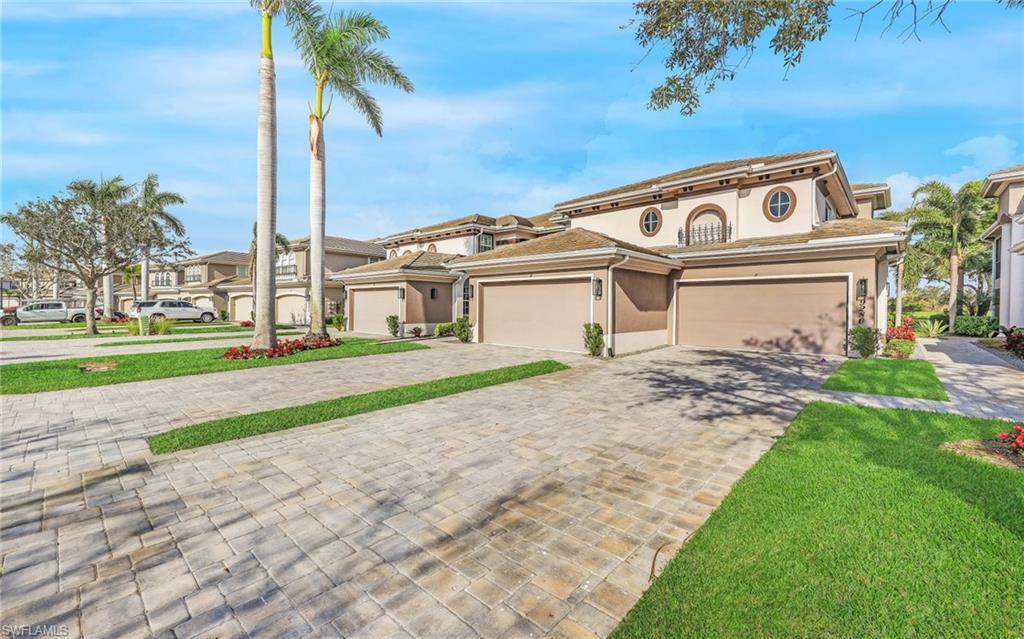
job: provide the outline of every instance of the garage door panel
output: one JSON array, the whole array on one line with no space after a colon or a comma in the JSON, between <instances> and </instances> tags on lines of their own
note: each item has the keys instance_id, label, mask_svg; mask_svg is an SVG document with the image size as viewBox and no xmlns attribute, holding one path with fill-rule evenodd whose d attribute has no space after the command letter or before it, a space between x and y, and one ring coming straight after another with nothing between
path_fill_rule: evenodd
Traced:
<instances>
[{"instance_id":1,"label":"garage door panel","mask_svg":"<svg viewBox=\"0 0 1024 639\"><path fill-rule=\"evenodd\" d=\"M276 301L276 311L277 321L288 324L299 325L304 325L306 322L306 299L302 296L289 295L278 297Z\"/></svg>"},{"instance_id":2,"label":"garage door panel","mask_svg":"<svg viewBox=\"0 0 1024 639\"><path fill-rule=\"evenodd\" d=\"M396 287L385 289L359 290L350 290L352 310L352 325L355 332L375 334L387 334L386 316L399 314L399 301Z\"/></svg>"},{"instance_id":3,"label":"garage door panel","mask_svg":"<svg viewBox=\"0 0 1024 639\"><path fill-rule=\"evenodd\" d=\"M685 283L679 287L678 343L686 345L796 352L844 354L847 330L847 282L845 278L810 279Z\"/></svg>"},{"instance_id":4,"label":"garage door panel","mask_svg":"<svg viewBox=\"0 0 1024 639\"><path fill-rule=\"evenodd\" d=\"M491 283L482 285L482 325L481 340L488 343L581 352L583 348L583 324L590 321L591 299L589 279L567 281Z\"/></svg>"},{"instance_id":5,"label":"garage door panel","mask_svg":"<svg viewBox=\"0 0 1024 639\"><path fill-rule=\"evenodd\" d=\"M233 298L233 312L232 319L235 321L251 321L252 317L253 304L253 300L252 296L241 296Z\"/></svg>"}]
</instances>

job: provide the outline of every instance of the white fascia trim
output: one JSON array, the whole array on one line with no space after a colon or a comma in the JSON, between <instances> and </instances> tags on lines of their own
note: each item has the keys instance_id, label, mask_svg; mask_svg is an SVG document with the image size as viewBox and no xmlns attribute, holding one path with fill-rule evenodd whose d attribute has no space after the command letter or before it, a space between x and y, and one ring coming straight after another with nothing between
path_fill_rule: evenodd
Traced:
<instances>
[{"instance_id":1,"label":"white fascia trim","mask_svg":"<svg viewBox=\"0 0 1024 639\"><path fill-rule=\"evenodd\" d=\"M985 178L982 186L981 193L983 197L991 197L998 196L1009 182L1017 180L1024 180L1024 170L991 174Z\"/></svg>"},{"instance_id":2,"label":"white fascia trim","mask_svg":"<svg viewBox=\"0 0 1024 639\"><path fill-rule=\"evenodd\" d=\"M462 268L474 268L480 266L500 265L554 261L566 259L577 259L595 257L621 255L628 256L668 265L678 268L678 263L673 259L666 257L660 257L616 247L609 247L597 249L589 249L567 252L486 260L456 264L448 268L455 270Z\"/></svg>"},{"instance_id":3,"label":"white fascia trim","mask_svg":"<svg viewBox=\"0 0 1024 639\"><path fill-rule=\"evenodd\" d=\"M728 249L695 253L669 253L670 256L683 261L708 257L752 255L774 253L781 253L812 250L817 251L833 248L881 246L896 241L902 241L905 236L893 234L888 235L874 235L867 241L863 241L859 235L856 241L833 241L819 240L812 244L810 242L801 244L779 245L741 249Z\"/></svg>"},{"instance_id":4,"label":"white fascia trim","mask_svg":"<svg viewBox=\"0 0 1024 639\"><path fill-rule=\"evenodd\" d=\"M452 271L431 269L393 269L385 271L378 271L370 273L353 274L345 275L342 273L331 276L329 280L336 281L366 279L384 276L401 275L427 275L443 277L455 277L452 273Z\"/></svg>"}]
</instances>

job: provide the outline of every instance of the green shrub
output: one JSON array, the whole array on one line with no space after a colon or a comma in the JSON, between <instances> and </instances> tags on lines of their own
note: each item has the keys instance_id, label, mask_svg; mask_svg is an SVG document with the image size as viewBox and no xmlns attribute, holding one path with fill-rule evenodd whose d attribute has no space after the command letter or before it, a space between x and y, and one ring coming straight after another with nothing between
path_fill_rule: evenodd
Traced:
<instances>
[{"instance_id":1,"label":"green shrub","mask_svg":"<svg viewBox=\"0 0 1024 639\"><path fill-rule=\"evenodd\" d=\"M915 342L910 340L898 339L890 339L886 344L883 353L886 357L897 359L907 359L915 352Z\"/></svg>"},{"instance_id":2,"label":"green shrub","mask_svg":"<svg viewBox=\"0 0 1024 639\"><path fill-rule=\"evenodd\" d=\"M226 321L228 318L228 314L227 310L219 310L218 314L221 321Z\"/></svg>"},{"instance_id":3,"label":"green shrub","mask_svg":"<svg viewBox=\"0 0 1024 639\"><path fill-rule=\"evenodd\" d=\"M167 335L172 333L173 320L163 319L150 322L150 334L161 335Z\"/></svg>"},{"instance_id":4,"label":"green shrub","mask_svg":"<svg viewBox=\"0 0 1024 639\"><path fill-rule=\"evenodd\" d=\"M467 317L460 317L454 322L453 331L454 335L462 342L469 342L472 338L472 328Z\"/></svg>"},{"instance_id":5,"label":"green shrub","mask_svg":"<svg viewBox=\"0 0 1024 639\"><path fill-rule=\"evenodd\" d=\"M400 327L399 323L399 319L397 315L390 315L386 317L386 321L387 329L390 335L394 337L398 337Z\"/></svg>"},{"instance_id":6,"label":"green shrub","mask_svg":"<svg viewBox=\"0 0 1024 639\"><path fill-rule=\"evenodd\" d=\"M849 343L858 354L863 358L868 358L874 356L878 351L879 332L875 329L870 328L866 326L856 326L849 331Z\"/></svg>"},{"instance_id":7,"label":"green shrub","mask_svg":"<svg viewBox=\"0 0 1024 639\"><path fill-rule=\"evenodd\" d=\"M915 324L915 330L920 333L928 337L939 337L940 335L948 330L948 325L939 320L918 320Z\"/></svg>"},{"instance_id":8,"label":"green shrub","mask_svg":"<svg viewBox=\"0 0 1024 639\"><path fill-rule=\"evenodd\" d=\"M140 326L139 321L134 320L127 323L127 334L134 336L138 336L140 333Z\"/></svg>"},{"instance_id":9,"label":"green shrub","mask_svg":"<svg viewBox=\"0 0 1024 639\"><path fill-rule=\"evenodd\" d=\"M434 336L441 337L446 336L450 336L454 335L454 323L450 322L445 322L443 323L438 323L435 327L434 332Z\"/></svg>"},{"instance_id":10,"label":"green shrub","mask_svg":"<svg viewBox=\"0 0 1024 639\"><path fill-rule=\"evenodd\" d=\"M592 356L597 357L601 355L604 349L604 335L602 326L598 323L583 323L583 336L584 344L588 352Z\"/></svg>"},{"instance_id":11,"label":"green shrub","mask_svg":"<svg viewBox=\"0 0 1024 639\"><path fill-rule=\"evenodd\" d=\"M330 317L328 321L332 327L339 331L344 331L346 326L346 318L343 313L339 313Z\"/></svg>"},{"instance_id":12,"label":"green shrub","mask_svg":"<svg viewBox=\"0 0 1024 639\"><path fill-rule=\"evenodd\" d=\"M995 317L987 316L979 316L961 315L956 318L953 329L953 332L957 335L979 337L986 337L995 332L998 328L998 322Z\"/></svg>"},{"instance_id":13,"label":"green shrub","mask_svg":"<svg viewBox=\"0 0 1024 639\"><path fill-rule=\"evenodd\" d=\"M411 330L413 336L417 338L421 336L423 332L423 328L419 326L414 326Z\"/></svg>"}]
</instances>

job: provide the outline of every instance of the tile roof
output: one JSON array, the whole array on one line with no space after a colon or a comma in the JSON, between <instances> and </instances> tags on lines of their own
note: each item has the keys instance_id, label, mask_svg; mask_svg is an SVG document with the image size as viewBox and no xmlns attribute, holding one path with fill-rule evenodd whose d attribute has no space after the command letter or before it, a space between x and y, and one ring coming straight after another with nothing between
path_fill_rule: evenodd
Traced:
<instances>
[{"instance_id":1,"label":"tile roof","mask_svg":"<svg viewBox=\"0 0 1024 639\"><path fill-rule=\"evenodd\" d=\"M995 171L991 173L989 177L995 176L1022 171L1024 171L1024 164L1019 164L1000 169Z\"/></svg>"},{"instance_id":2,"label":"tile roof","mask_svg":"<svg viewBox=\"0 0 1024 639\"><path fill-rule=\"evenodd\" d=\"M423 251L416 251L408 254L344 270L335 274L342 277L353 275L360 275L408 269L447 271L445 264L460 256L451 254Z\"/></svg>"},{"instance_id":3,"label":"tile roof","mask_svg":"<svg viewBox=\"0 0 1024 639\"><path fill-rule=\"evenodd\" d=\"M200 255L183 260L178 264L197 263L207 263L212 262L216 263L239 264L248 264L249 260L248 253L228 250L214 252Z\"/></svg>"},{"instance_id":4,"label":"tile roof","mask_svg":"<svg viewBox=\"0 0 1024 639\"><path fill-rule=\"evenodd\" d=\"M235 275L228 275L203 282L191 283L181 285L181 288L205 288L214 287L222 284L235 283L231 281L234 280L239 276Z\"/></svg>"},{"instance_id":5,"label":"tile roof","mask_svg":"<svg viewBox=\"0 0 1024 639\"><path fill-rule=\"evenodd\" d=\"M644 180L597 192L564 201L555 205L556 208L561 208L589 200L653 187L662 182L701 177L757 164L772 164L809 158L834 152L827 149L814 150L738 159L705 164L687 168Z\"/></svg>"},{"instance_id":6,"label":"tile roof","mask_svg":"<svg viewBox=\"0 0 1024 639\"><path fill-rule=\"evenodd\" d=\"M534 227L542 227L559 226L554 222L552 220L552 218L559 214L553 211L549 211L544 213L530 217L529 220Z\"/></svg>"},{"instance_id":7,"label":"tile roof","mask_svg":"<svg viewBox=\"0 0 1024 639\"><path fill-rule=\"evenodd\" d=\"M376 257L386 257L386 249L374 243L351 239L343 237L326 235L324 239L324 245L325 249L338 251L358 255L362 255ZM292 241L291 244L296 245L307 245L309 241L309 236L305 236Z\"/></svg>"},{"instance_id":8,"label":"tile roof","mask_svg":"<svg viewBox=\"0 0 1024 639\"><path fill-rule=\"evenodd\" d=\"M743 239L727 242L722 242L681 247L673 245L652 248L661 252L673 255L699 254L704 252L762 247L789 246L817 241L886 233L894 233L907 230L903 222L878 219L858 218L850 218L826 222L807 233L793 234Z\"/></svg>"},{"instance_id":9,"label":"tile roof","mask_svg":"<svg viewBox=\"0 0 1024 639\"><path fill-rule=\"evenodd\" d=\"M884 182L877 182L873 183L857 183L849 185L854 193L861 191L866 191L889 188L888 184Z\"/></svg>"},{"instance_id":10,"label":"tile roof","mask_svg":"<svg viewBox=\"0 0 1024 639\"><path fill-rule=\"evenodd\" d=\"M580 228L574 228L518 243L501 246L489 251L471 256L457 259L451 262L451 267L488 260L546 255L607 248L620 248L649 255L653 257L665 257L664 255L653 250L615 239L603 234Z\"/></svg>"},{"instance_id":11,"label":"tile roof","mask_svg":"<svg viewBox=\"0 0 1024 639\"><path fill-rule=\"evenodd\" d=\"M514 214L510 214L494 217L478 214L469 215L421 227L411 229L391 234L380 239L379 241L385 241L389 238L414 234L426 234L466 225L475 224L486 226L498 227L518 225L528 227L540 227L551 226L550 218L554 215L554 212L548 212L543 214L529 217Z\"/></svg>"}]
</instances>

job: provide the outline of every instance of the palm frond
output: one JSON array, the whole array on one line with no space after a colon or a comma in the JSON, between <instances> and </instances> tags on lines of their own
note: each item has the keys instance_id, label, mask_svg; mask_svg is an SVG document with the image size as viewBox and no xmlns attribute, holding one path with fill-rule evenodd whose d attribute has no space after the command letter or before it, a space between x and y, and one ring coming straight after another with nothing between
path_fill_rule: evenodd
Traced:
<instances>
[{"instance_id":1,"label":"palm frond","mask_svg":"<svg viewBox=\"0 0 1024 639\"><path fill-rule=\"evenodd\" d=\"M397 88L407 93L414 92L414 86L410 79L401 71L391 57L377 49L364 49L359 52L358 63L353 70L360 81L374 83Z\"/></svg>"},{"instance_id":2,"label":"palm frond","mask_svg":"<svg viewBox=\"0 0 1024 639\"><path fill-rule=\"evenodd\" d=\"M380 107L375 98L368 93L359 83L353 83L346 86L338 91L353 107L357 112L361 114L378 136L382 136L383 130L383 117Z\"/></svg>"}]
</instances>

